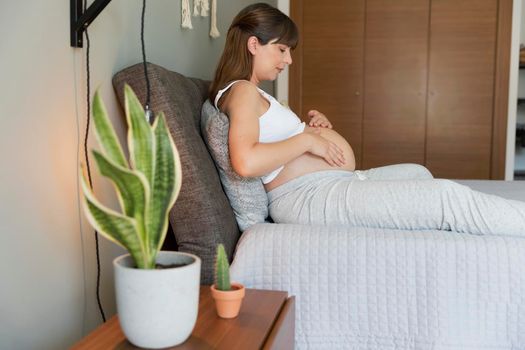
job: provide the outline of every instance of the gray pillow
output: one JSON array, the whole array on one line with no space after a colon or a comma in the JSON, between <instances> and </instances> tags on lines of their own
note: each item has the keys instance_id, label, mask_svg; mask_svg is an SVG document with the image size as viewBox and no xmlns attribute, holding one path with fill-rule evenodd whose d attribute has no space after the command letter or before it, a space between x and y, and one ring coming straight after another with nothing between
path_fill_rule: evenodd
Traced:
<instances>
[{"instance_id":1,"label":"gray pillow","mask_svg":"<svg viewBox=\"0 0 525 350\"><path fill-rule=\"evenodd\" d=\"M201 116L201 129L203 137L211 155L219 172L220 179L226 194L229 200L239 227L242 232L256 223L263 223L268 216L268 198L262 182L260 178L245 178L238 175L232 168L229 155L228 144L229 120L225 114L219 111L211 104L209 100L206 100L202 107Z\"/></svg>"}]
</instances>

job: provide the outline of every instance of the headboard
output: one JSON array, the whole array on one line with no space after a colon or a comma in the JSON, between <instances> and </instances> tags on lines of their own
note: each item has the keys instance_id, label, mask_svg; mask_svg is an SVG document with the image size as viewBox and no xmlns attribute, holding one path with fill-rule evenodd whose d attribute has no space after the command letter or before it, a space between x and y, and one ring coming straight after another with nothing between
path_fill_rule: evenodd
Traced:
<instances>
[{"instance_id":1,"label":"headboard","mask_svg":"<svg viewBox=\"0 0 525 350\"><path fill-rule=\"evenodd\" d=\"M179 250L195 254L202 259L201 284L212 284L216 244L223 243L231 261L233 253L240 234L232 209L221 185L217 170L200 133L201 108L208 95L209 82L193 78L188 78L180 74L150 63L148 63L148 73L151 89L151 107L156 115L160 111L165 113L168 125L180 155L182 166L182 187L178 198L170 214L170 224ZM124 69L116 74L113 79L113 85L122 107L124 105L123 94L124 83L130 85L140 100L145 102L146 88L143 65L140 63Z\"/></svg>"}]
</instances>

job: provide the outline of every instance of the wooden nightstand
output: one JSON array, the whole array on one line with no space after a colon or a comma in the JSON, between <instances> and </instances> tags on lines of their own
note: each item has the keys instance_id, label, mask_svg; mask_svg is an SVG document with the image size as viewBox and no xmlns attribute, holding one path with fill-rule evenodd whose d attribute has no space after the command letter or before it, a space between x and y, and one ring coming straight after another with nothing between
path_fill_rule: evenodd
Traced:
<instances>
[{"instance_id":1,"label":"wooden nightstand","mask_svg":"<svg viewBox=\"0 0 525 350\"><path fill-rule=\"evenodd\" d=\"M190 338L180 345L170 349L196 349L200 350L213 349L240 349L244 350L255 349L294 349L295 313L295 297L288 297L287 292L250 289L246 289L246 294L238 317L233 319L222 319L217 316L213 299L211 297L209 286L201 286L200 293L198 319ZM114 316L72 347L72 349L117 349L121 350L138 348L127 341L119 325L118 316Z\"/></svg>"}]
</instances>

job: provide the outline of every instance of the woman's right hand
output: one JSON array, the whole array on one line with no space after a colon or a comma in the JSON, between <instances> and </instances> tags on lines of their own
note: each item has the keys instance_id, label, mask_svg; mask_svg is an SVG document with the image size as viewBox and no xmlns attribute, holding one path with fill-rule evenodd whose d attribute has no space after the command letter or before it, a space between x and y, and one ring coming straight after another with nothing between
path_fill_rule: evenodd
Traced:
<instances>
[{"instance_id":1,"label":"woman's right hand","mask_svg":"<svg viewBox=\"0 0 525 350\"><path fill-rule=\"evenodd\" d=\"M311 136L312 140L311 145L308 151L314 155L322 158L330 165L336 167L340 167L345 164L345 160L343 151L334 142L330 141L325 138L321 136L321 129L318 127L310 128L304 132Z\"/></svg>"}]
</instances>

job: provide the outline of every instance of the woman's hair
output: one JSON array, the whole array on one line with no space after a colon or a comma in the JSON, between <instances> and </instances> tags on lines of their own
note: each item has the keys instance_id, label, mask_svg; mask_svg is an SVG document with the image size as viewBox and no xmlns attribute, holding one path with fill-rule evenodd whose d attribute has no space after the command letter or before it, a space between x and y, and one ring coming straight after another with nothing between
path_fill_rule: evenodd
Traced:
<instances>
[{"instance_id":1,"label":"woman's hair","mask_svg":"<svg viewBox=\"0 0 525 350\"><path fill-rule=\"evenodd\" d=\"M209 91L210 97L210 101L213 102L219 90L225 86L228 82L235 80L249 80L252 74L253 62L252 56L248 49L248 38L255 36L262 45L267 45L271 40L277 39L276 43L282 43L292 48L296 47L298 40L298 31L294 22L286 15L279 10L265 3L257 3L248 6L239 12L233 21L228 31L224 50L220 59Z\"/></svg>"}]
</instances>

